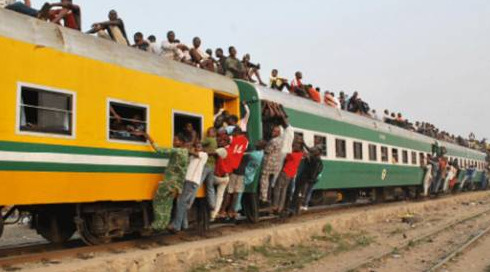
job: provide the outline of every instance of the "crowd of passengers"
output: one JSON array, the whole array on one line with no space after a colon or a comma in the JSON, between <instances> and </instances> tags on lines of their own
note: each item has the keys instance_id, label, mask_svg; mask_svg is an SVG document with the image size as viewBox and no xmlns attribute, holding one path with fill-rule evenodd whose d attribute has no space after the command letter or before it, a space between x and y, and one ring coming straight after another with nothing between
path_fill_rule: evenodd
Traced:
<instances>
[{"instance_id":1,"label":"crowd of passengers","mask_svg":"<svg viewBox=\"0 0 490 272\"><path fill-rule=\"evenodd\" d=\"M446 155L446 149L443 147L436 146L434 152L426 157L426 161L422 163L425 168L425 173L423 182L424 196L434 195L451 192L479 189L484 189L488 187L488 178L487 180L488 168L483 172L479 180L476 180L476 177L478 169L476 164L470 164L464 169L457 158L450 160ZM458 184L459 177L463 175L462 181Z\"/></svg>"},{"instance_id":2,"label":"crowd of passengers","mask_svg":"<svg viewBox=\"0 0 490 272\"><path fill-rule=\"evenodd\" d=\"M203 50L200 37L194 37L191 47L177 39L173 31L168 32L165 40L159 43L154 35L149 35L146 39L141 32L134 33L132 45L128 38L123 21L114 9L108 13L108 20L91 24L91 29L87 33L144 51L154 54L167 59L180 62L233 78L246 80L266 87L260 75L260 64L251 63L250 54L245 54L241 60L238 58L236 47L229 46L227 57L222 47L215 50L209 49ZM370 109L369 104L362 100L357 91L350 96L341 90L336 98L335 92L327 90L323 92L323 100L319 86L314 88L312 84L304 84L302 73L297 71L292 81L280 76L277 69L272 69L268 87L275 90L282 91L332 107L375 119L413 131L441 140L480 150L485 150L486 140L478 141L472 137L466 139L460 136L455 136L439 129L427 122L418 122L412 123L403 117L401 113L390 113L385 109L382 120L374 109ZM81 11L80 6L73 4L73 0L63 0L59 3L45 3L39 11L31 6L30 0L26 0L22 2L13 0L0 0L0 6L11 10L77 30L81 30Z\"/></svg>"},{"instance_id":3,"label":"crowd of passengers","mask_svg":"<svg viewBox=\"0 0 490 272\"><path fill-rule=\"evenodd\" d=\"M247 125L250 114L249 106L245 103L241 103L245 115L240 119L235 115L231 115L221 108L214 117L214 126L207 129L206 133L202 139L191 123L184 124L183 132L174 136L173 148L162 148L143 130L127 131L133 136L146 138L157 153L169 160L165 172L165 181L160 182L153 200L154 214L153 229L157 231L165 230L175 233L188 228L187 212L192 206L199 188L205 183L206 197L212 220L235 220L241 208L242 195L246 187L259 175L260 200L264 206L268 207L270 212L282 216L289 215L307 207L314 187L324 169L321 157L324 146L318 145L307 147L300 136L296 136L282 108L276 104L270 102L264 109L264 114L271 119L267 140L260 140L250 147L247 132ZM118 114L112 111L112 115Z\"/></svg>"}]
</instances>

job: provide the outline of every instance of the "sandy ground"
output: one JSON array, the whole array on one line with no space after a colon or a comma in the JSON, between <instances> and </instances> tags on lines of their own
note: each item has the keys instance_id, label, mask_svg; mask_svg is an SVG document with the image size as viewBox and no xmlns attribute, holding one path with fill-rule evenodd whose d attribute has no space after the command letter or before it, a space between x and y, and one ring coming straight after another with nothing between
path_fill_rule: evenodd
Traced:
<instances>
[{"instance_id":1,"label":"sandy ground","mask_svg":"<svg viewBox=\"0 0 490 272\"><path fill-rule=\"evenodd\" d=\"M101 271L167 271L166 266L168 259L176 258L177 262L169 260L186 268L174 269L170 271L206 272L243 271L249 272L264 271L356 271L360 272L403 271L424 271L481 230L490 225L490 212L447 228L449 225L482 212L490 210L490 194L481 193L478 201L464 202L468 199L473 199L473 195L459 196L463 200L453 201L403 202L391 203L348 210L306 215L281 222L265 222L255 225L229 225L215 231L216 237L202 240L191 235L171 236L161 240L155 240L155 248L147 248L142 251L137 249L115 254L108 253L94 254L91 259L68 259L59 264L27 265L21 270L44 271L93 271L94 267ZM483 253L479 255L469 248L464 256L460 256L448 267L440 271L484 271L488 264ZM0 245L27 243L37 243L43 240L36 233L24 226L9 226ZM205 258L199 265L187 265L188 259ZM374 257L389 253L383 258L370 262L364 267L356 268ZM473 248L488 246L480 250L488 250L490 243L487 239ZM445 228L446 230L419 241L418 238ZM232 240L254 245L236 247L237 242L225 243ZM352 221L341 222L350 214L357 214ZM269 237L276 237L269 242L258 237L265 234ZM136 259L134 269L128 269L127 263ZM317 226L315 234L311 234L311 225ZM168 255L171 251L181 255ZM214 250L218 244L218 256ZM396 213L388 212L395 207ZM203 253L198 247L209 251ZM416 205L416 213L408 212L413 210Z\"/></svg>"},{"instance_id":2,"label":"sandy ground","mask_svg":"<svg viewBox=\"0 0 490 272\"><path fill-rule=\"evenodd\" d=\"M446 266L438 271L445 272L472 271L490 272L490 235L487 235L473 245L468 249L461 254L452 259Z\"/></svg>"},{"instance_id":3,"label":"sandy ground","mask_svg":"<svg viewBox=\"0 0 490 272\"><path fill-rule=\"evenodd\" d=\"M455 225L418 242L417 238L444 228L462 219L490 209L490 198L484 201L456 204L444 207L438 207L419 214L401 214L377 223L365 225L359 228L341 229L326 229L324 235L313 237L303 244L288 248L265 246L232 258L223 258L195 268L189 271L195 272L222 271L306 271L310 272L337 271L363 272L406 271L425 271L458 247L470 239L477 233L490 225L490 212L478 217ZM490 263L490 259L485 253L470 251L476 256L470 255L468 263L456 263L454 268L439 271L483 271ZM380 256L387 252L386 257L368 263L360 268L356 267L375 256ZM487 244L481 244L490 247L490 238Z\"/></svg>"}]
</instances>

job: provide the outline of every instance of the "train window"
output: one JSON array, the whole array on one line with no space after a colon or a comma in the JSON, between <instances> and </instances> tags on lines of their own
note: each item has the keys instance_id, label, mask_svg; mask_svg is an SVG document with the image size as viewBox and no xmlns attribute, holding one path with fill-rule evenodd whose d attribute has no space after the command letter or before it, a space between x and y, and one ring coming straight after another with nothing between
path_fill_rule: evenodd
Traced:
<instances>
[{"instance_id":1,"label":"train window","mask_svg":"<svg viewBox=\"0 0 490 272\"><path fill-rule=\"evenodd\" d=\"M416 165L417 163L417 152L412 151L411 154L411 161L412 165Z\"/></svg>"},{"instance_id":2,"label":"train window","mask_svg":"<svg viewBox=\"0 0 490 272\"><path fill-rule=\"evenodd\" d=\"M424 153L420 152L422 153L419 153L419 161L420 165L425 165L425 157Z\"/></svg>"},{"instance_id":3,"label":"train window","mask_svg":"<svg viewBox=\"0 0 490 272\"><path fill-rule=\"evenodd\" d=\"M402 161L404 164L408 164L408 151L404 150L402 152Z\"/></svg>"},{"instance_id":4,"label":"train window","mask_svg":"<svg viewBox=\"0 0 490 272\"><path fill-rule=\"evenodd\" d=\"M146 138L139 133L147 133L147 114L148 112L145 106L113 101L109 101L109 139L136 142L146 142Z\"/></svg>"},{"instance_id":5,"label":"train window","mask_svg":"<svg viewBox=\"0 0 490 272\"><path fill-rule=\"evenodd\" d=\"M322 152L322 156L327 156L327 138L323 136L315 135L314 138L314 142L315 146L321 146Z\"/></svg>"},{"instance_id":6,"label":"train window","mask_svg":"<svg viewBox=\"0 0 490 272\"><path fill-rule=\"evenodd\" d=\"M373 144L369 144L368 148L369 150L369 160L372 161L377 161L377 146Z\"/></svg>"},{"instance_id":7,"label":"train window","mask_svg":"<svg viewBox=\"0 0 490 272\"><path fill-rule=\"evenodd\" d=\"M341 139L336 139L336 157L339 158L346 158L346 141Z\"/></svg>"},{"instance_id":8,"label":"train window","mask_svg":"<svg viewBox=\"0 0 490 272\"><path fill-rule=\"evenodd\" d=\"M388 148L383 146L381 148L381 159L383 162L387 162L389 161L388 154Z\"/></svg>"},{"instance_id":9,"label":"train window","mask_svg":"<svg viewBox=\"0 0 490 272\"><path fill-rule=\"evenodd\" d=\"M353 145L354 155L354 159L358 160L362 160L363 159L363 155L362 144L361 142L354 142Z\"/></svg>"},{"instance_id":10,"label":"train window","mask_svg":"<svg viewBox=\"0 0 490 272\"><path fill-rule=\"evenodd\" d=\"M399 162L399 158L398 149L394 148L392 148L392 163L397 163Z\"/></svg>"},{"instance_id":11,"label":"train window","mask_svg":"<svg viewBox=\"0 0 490 272\"><path fill-rule=\"evenodd\" d=\"M202 116L195 115L184 113L178 112L174 112L173 117L173 136L180 135L186 142L190 142L193 136L187 132L191 126L194 131L198 133L196 136L198 140L201 139L202 133Z\"/></svg>"},{"instance_id":12,"label":"train window","mask_svg":"<svg viewBox=\"0 0 490 272\"><path fill-rule=\"evenodd\" d=\"M73 133L73 115L74 95L71 93L58 91L46 90L32 87L22 86L20 90L19 99L19 117L18 126L20 131L71 136Z\"/></svg>"}]
</instances>

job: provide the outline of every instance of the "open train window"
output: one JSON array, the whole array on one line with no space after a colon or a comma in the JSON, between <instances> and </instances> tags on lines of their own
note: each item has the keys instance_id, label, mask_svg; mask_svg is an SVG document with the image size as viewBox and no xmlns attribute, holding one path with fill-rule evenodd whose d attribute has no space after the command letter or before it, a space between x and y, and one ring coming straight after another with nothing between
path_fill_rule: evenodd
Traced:
<instances>
[{"instance_id":1,"label":"open train window","mask_svg":"<svg viewBox=\"0 0 490 272\"><path fill-rule=\"evenodd\" d=\"M146 143L146 138L140 133L147 133L148 119L148 111L146 106L139 105L125 102L113 101L109 101L109 139L114 140L137 142Z\"/></svg>"},{"instance_id":2,"label":"open train window","mask_svg":"<svg viewBox=\"0 0 490 272\"><path fill-rule=\"evenodd\" d=\"M202 116L178 112L174 112L173 117L173 136L178 135L182 137L186 142L191 142L194 136L192 132L193 131L196 133L195 136L197 140L202 139Z\"/></svg>"},{"instance_id":3,"label":"open train window","mask_svg":"<svg viewBox=\"0 0 490 272\"><path fill-rule=\"evenodd\" d=\"M397 163L399 162L399 158L398 149L394 148L392 148L392 163Z\"/></svg>"},{"instance_id":4,"label":"open train window","mask_svg":"<svg viewBox=\"0 0 490 272\"><path fill-rule=\"evenodd\" d=\"M383 162L387 162L389 161L388 152L388 148L384 146L382 146L381 149L381 159Z\"/></svg>"},{"instance_id":5,"label":"open train window","mask_svg":"<svg viewBox=\"0 0 490 272\"><path fill-rule=\"evenodd\" d=\"M377 161L377 146L373 144L369 144L368 148L369 150L369 160L372 161Z\"/></svg>"},{"instance_id":6,"label":"open train window","mask_svg":"<svg viewBox=\"0 0 490 272\"><path fill-rule=\"evenodd\" d=\"M412 165L417 165L417 152L413 151L411 153L411 161Z\"/></svg>"},{"instance_id":7,"label":"open train window","mask_svg":"<svg viewBox=\"0 0 490 272\"><path fill-rule=\"evenodd\" d=\"M63 91L48 90L37 87L22 86L20 89L19 100L19 112L18 127L19 131L60 135L73 136L73 117L74 93Z\"/></svg>"},{"instance_id":8,"label":"open train window","mask_svg":"<svg viewBox=\"0 0 490 272\"><path fill-rule=\"evenodd\" d=\"M335 144L336 142L336 157L339 158L346 158L346 141L342 139L336 139Z\"/></svg>"},{"instance_id":9,"label":"open train window","mask_svg":"<svg viewBox=\"0 0 490 272\"><path fill-rule=\"evenodd\" d=\"M322 156L327 156L327 138L325 136L315 135L314 136L314 142L315 146L320 146L322 151Z\"/></svg>"},{"instance_id":10,"label":"open train window","mask_svg":"<svg viewBox=\"0 0 490 272\"><path fill-rule=\"evenodd\" d=\"M360 142L354 142L353 145L354 155L354 159L358 160L362 160L363 158L362 143Z\"/></svg>"},{"instance_id":11,"label":"open train window","mask_svg":"<svg viewBox=\"0 0 490 272\"><path fill-rule=\"evenodd\" d=\"M402 161L404 164L408 164L408 151L404 150L402 152Z\"/></svg>"}]
</instances>

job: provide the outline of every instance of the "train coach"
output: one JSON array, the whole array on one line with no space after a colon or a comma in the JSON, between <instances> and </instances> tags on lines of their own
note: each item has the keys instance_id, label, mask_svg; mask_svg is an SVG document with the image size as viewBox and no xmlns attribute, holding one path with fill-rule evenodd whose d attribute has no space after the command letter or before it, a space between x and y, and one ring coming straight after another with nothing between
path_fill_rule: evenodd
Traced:
<instances>
[{"instance_id":1,"label":"train coach","mask_svg":"<svg viewBox=\"0 0 490 272\"><path fill-rule=\"evenodd\" d=\"M179 63L162 59L141 51L65 28L0 9L0 53L2 61L2 70L0 82L0 208L29 212L33 218L33 227L50 242L62 242L70 238L77 229L86 242L94 244L105 242L128 233L143 232L149 228L152 213L151 200L167 163L167 159L156 156L145 140L120 130L120 125L137 127L147 132L162 146L171 146L174 136L190 122L201 135L205 128L212 126L215 107L223 107L233 114L238 114L239 96L237 85L231 79ZM203 194L201 190L196 205L200 205Z\"/></svg>"},{"instance_id":2,"label":"train coach","mask_svg":"<svg viewBox=\"0 0 490 272\"><path fill-rule=\"evenodd\" d=\"M322 157L324 169L320 179L316 185L312 200L313 205L327 204L341 200L355 201L358 196L366 195L377 201L383 201L387 196L394 195L395 191L412 192L419 195L422 190L427 155L433 153L435 149L444 147L446 155L450 161L457 159L461 169L458 184L464 179L464 169L474 165L477 171L471 182L480 183L486 166L486 154L478 151L450 143L437 141L432 138L376 120L348 112L339 110L308 100L242 81L237 81L241 99L251 105L251 113L248 132L252 142L262 139L267 139L267 118L263 118L263 107L270 102L280 105L286 113L296 135L302 137L307 146L319 145L324 146ZM248 200L244 204L245 212L251 221L256 221L259 216L260 208L257 191L259 186L257 178L254 183L247 186L244 199ZM477 183L474 187L480 187Z\"/></svg>"}]
</instances>

